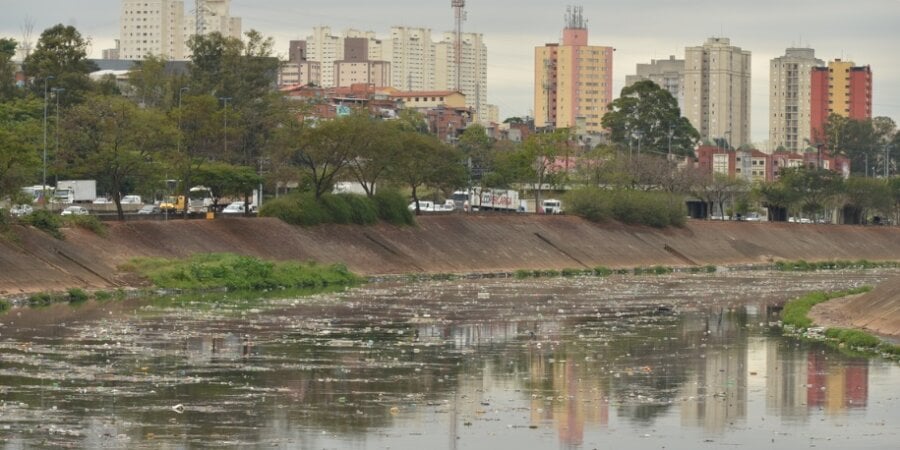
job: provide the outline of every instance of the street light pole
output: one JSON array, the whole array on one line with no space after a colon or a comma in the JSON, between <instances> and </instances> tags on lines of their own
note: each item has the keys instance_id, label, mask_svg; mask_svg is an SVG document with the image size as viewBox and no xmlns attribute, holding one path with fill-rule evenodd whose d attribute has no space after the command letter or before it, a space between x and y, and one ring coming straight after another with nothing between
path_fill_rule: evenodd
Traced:
<instances>
[{"instance_id":1,"label":"street light pole","mask_svg":"<svg viewBox=\"0 0 900 450\"><path fill-rule=\"evenodd\" d=\"M223 129L224 149L223 158L227 153L228 142L227 137L227 110L228 102L232 99L229 97L223 97L219 98L223 101Z\"/></svg>"},{"instance_id":2,"label":"street light pole","mask_svg":"<svg viewBox=\"0 0 900 450\"><path fill-rule=\"evenodd\" d=\"M48 105L48 81L56 77L47 75L44 79L44 100L43 123L43 159L42 182L42 196L46 209L47 201L46 189L47 183L47 127Z\"/></svg>"},{"instance_id":3,"label":"street light pole","mask_svg":"<svg viewBox=\"0 0 900 450\"><path fill-rule=\"evenodd\" d=\"M182 129L182 96L183 92L189 90L189 87L182 87L179 89L178 100L178 127L177 146L177 150L180 154L180 149Z\"/></svg>"},{"instance_id":4,"label":"street light pole","mask_svg":"<svg viewBox=\"0 0 900 450\"><path fill-rule=\"evenodd\" d=\"M57 159L59 158L59 149L60 141L59 137L60 119L60 109L59 100L61 92L65 91L65 88L52 88L51 91L55 94L56 100L56 117L55 130L56 150L55 154Z\"/></svg>"}]
</instances>

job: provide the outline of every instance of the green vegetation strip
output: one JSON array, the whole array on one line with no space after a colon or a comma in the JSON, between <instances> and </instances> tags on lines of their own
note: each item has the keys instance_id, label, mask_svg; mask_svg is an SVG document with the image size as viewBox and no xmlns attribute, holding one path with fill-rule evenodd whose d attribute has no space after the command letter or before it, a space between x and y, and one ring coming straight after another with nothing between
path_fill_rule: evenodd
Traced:
<instances>
[{"instance_id":1,"label":"green vegetation strip","mask_svg":"<svg viewBox=\"0 0 900 450\"><path fill-rule=\"evenodd\" d=\"M789 302L785 306L782 312L782 323L786 326L797 331L801 335L810 338L815 336L807 331L814 325L808 314L815 305L837 298L864 293L871 291L871 287L862 287L854 289L829 293L823 292L814 292ZM862 331L838 328L830 328L825 331L824 336L828 342L836 344L840 347L849 348L857 351L877 353L887 357L897 359L900 355L900 346L881 341L878 337Z\"/></svg>"},{"instance_id":2,"label":"green vegetation strip","mask_svg":"<svg viewBox=\"0 0 900 450\"><path fill-rule=\"evenodd\" d=\"M230 291L241 291L304 288L321 288L354 285L362 280L342 265L319 265L314 263L278 262L270 262L251 257L222 253L195 255L186 260L173 260L158 258L134 260L123 269L133 271L150 279L157 287L169 289L198 290L226 289Z\"/></svg>"},{"instance_id":3,"label":"green vegetation strip","mask_svg":"<svg viewBox=\"0 0 900 450\"><path fill-rule=\"evenodd\" d=\"M780 261L775 263L775 269L781 271L798 271L803 272L807 271L828 270L855 269L892 268L900 268L900 262L889 261L874 262L862 259L857 261L842 260L815 262L808 262L803 260L795 261Z\"/></svg>"}]
</instances>

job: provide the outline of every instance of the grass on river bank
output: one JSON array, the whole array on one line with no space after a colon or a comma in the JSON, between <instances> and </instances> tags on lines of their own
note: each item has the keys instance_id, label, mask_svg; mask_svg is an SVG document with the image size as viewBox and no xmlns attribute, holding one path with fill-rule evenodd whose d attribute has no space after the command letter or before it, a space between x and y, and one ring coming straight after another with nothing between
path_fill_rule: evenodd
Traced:
<instances>
[{"instance_id":1,"label":"grass on river bank","mask_svg":"<svg viewBox=\"0 0 900 450\"><path fill-rule=\"evenodd\" d=\"M229 291L256 291L278 289L313 288L321 288L352 285L361 282L361 278L352 273L342 264L320 265L315 263L277 262L264 261L257 258L225 253L199 254L184 260L173 260L161 258L136 259L122 268L137 273L149 279L157 287L168 289L195 290L227 289Z\"/></svg>"},{"instance_id":2,"label":"grass on river bank","mask_svg":"<svg viewBox=\"0 0 900 450\"><path fill-rule=\"evenodd\" d=\"M883 341L877 337L863 331L838 328L831 328L824 330L824 334L820 334L820 330L811 329L815 323L807 316L814 306L833 299L864 293L871 291L872 287L863 287L855 289L827 293L825 292L814 292L789 302L785 306L782 312L782 322L787 328L806 338L813 339L825 339L828 343L833 344L840 348L847 348L853 351L875 353L894 359L900 357L900 347Z\"/></svg>"}]
</instances>

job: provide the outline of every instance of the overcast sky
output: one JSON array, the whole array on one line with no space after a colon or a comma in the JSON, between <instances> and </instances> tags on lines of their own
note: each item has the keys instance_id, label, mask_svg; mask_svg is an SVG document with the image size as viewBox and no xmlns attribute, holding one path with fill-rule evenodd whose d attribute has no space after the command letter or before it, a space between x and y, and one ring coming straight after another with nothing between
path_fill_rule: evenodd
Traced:
<instances>
[{"instance_id":1,"label":"overcast sky","mask_svg":"<svg viewBox=\"0 0 900 450\"><path fill-rule=\"evenodd\" d=\"M700 45L710 36L728 36L733 44L753 53L752 134L755 143L768 139L768 89L769 61L791 46L810 46L823 61L841 58L872 67L874 82L874 114L900 120L900 0L622 0L583 3L592 45L609 45L617 49L614 58L614 93L621 91L626 75L634 73L636 63L673 56L684 58L684 47ZM488 50L488 100L501 108L501 117L533 114L533 47L560 40L566 6L577 2L548 0L468 0L466 7L468 19L463 28L467 31L483 33ZM242 17L244 30L253 28L275 38L278 52L286 55L288 39L304 39L315 26L331 26L334 33L350 28L375 31L379 37L387 37L391 26L400 25L431 28L436 35L453 29L453 13L449 0L338 0L329 2L292 0L232 0L232 15ZM0 35L21 40L23 25L28 17L35 23L35 41L42 30L58 23L73 25L92 41L91 56L99 57L102 49L111 47L118 36L120 0L1 0Z\"/></svg>"}]
</instances>

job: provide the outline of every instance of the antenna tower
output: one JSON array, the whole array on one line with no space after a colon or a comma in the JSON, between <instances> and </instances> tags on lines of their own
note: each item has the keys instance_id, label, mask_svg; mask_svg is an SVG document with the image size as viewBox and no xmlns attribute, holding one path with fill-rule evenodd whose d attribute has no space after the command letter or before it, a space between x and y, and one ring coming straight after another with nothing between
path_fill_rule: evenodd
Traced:
<instances>
[{"instance_id":1,"label":"antenna tower","mask_svg":"<svg viewBox=\"0 0 900 450\"><path fill-rule=\"evenodd\" d=\"M462 25L465 20L465 0L451 0L451 5L455 13L455 33L454 52L456 73L455 88L456 91L461 91L461 68L462 60L461 56L462 50Z\"/></svg>"}]
</instances>

